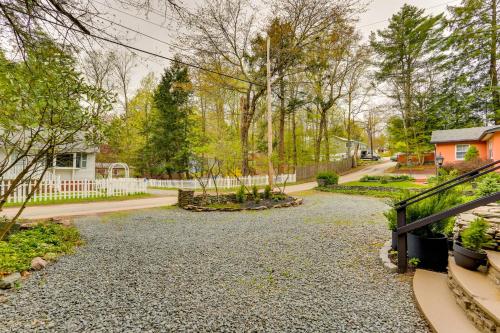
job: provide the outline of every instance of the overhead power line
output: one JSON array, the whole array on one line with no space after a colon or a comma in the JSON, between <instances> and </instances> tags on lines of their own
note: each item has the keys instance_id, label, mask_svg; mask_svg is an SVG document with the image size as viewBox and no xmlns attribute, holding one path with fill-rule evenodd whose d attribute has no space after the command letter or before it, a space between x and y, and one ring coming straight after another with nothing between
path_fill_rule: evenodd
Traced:
<instances>
[{"instance_id":1,"label":"overhead power line","mask_svg":"<svg viewBox=\"0 0 500 333\"><path fill-rule=\"evenodd\" d=\"M461 0L451 0L453 1L449 1L437 4L433 6L422 8L424 10L436 8L441 6L456 2ZM364 25L357 27L360 28L366 27L382 23L387 22L391 19L385 19L383 20L374 22Z\"/></svg>"},{"instance_id":2,"label":"overhead power line","mask_svg":"<svg viewBox=\"0 0 500 333\"><path fill-rule=\"evenodd\" d=\"M119 41L104 37L96 35L88 31L88 33L76 28L70 27L61 23L52 21L45 18L29 14L23 11L9 6L4 6L10 10L18 12L26 15L30 15L35 18L46 22L52 24L63 27L66 29L86 35L96 39L100 40L146 54L190 67L213 74L225 77L239 81L251 84L258 86L265 87L265 85L263 84L240 78L236 77L232 75L219 72L202 67L201 66L185 62L181 60L169 57L150 51L146 50L133 46L125 44ZM85 24L93 29L100 30L96 28L89 24Z\"/></svg>"}]
</instances>

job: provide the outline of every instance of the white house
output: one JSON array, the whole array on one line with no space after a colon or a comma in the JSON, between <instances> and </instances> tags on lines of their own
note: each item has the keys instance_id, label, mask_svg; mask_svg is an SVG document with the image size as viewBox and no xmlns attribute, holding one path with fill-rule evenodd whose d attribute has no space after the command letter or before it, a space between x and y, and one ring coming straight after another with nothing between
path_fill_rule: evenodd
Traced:
<instances>
[{"instance_id":1,"label":"white house","mask_svg":"<svg viewBox=\"0 0 500 333\"><path fill-rule=\"evenodd\" d=\"M98 147L86 147L82 145L76 145L68 152L64 152L56 155L56 157L51 161L47 161L50 165L44 178L50 178L54 179L59 178L62 180L82 180L84 179L91 180L95 179L95 165L96 155L98 151ZM22 160L15 165L1 177L5 180L12 179L23 169L27 162L26 160ZM6 156L5 152L0 150L0 163L5 160Z\"/></svg>"}]
</instances>

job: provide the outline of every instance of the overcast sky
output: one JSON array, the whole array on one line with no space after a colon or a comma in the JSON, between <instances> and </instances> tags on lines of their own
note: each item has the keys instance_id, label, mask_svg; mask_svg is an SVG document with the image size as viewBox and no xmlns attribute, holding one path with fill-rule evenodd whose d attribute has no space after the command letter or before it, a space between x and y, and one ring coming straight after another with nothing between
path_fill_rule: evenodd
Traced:
<instances>
[{"instance_id":1,"label":"overcast sky","mask_svg":"<svg viewBox=\"0 0 500 333\"><path fill-rule=\"evenodd\" d=\"M154 13L149 13L146 17L144 12L138 12L133 8L122 8L113 0L93 0L96 6L105 12L105 16L111 20L160 40L158 41L127 30L122 27L110 25L106 30L122 38L126 37L130 45L167 56L172 56L176 50L159 41L171 42L174 38L177 27L170 18ZM446 10L446 6L460 4L459 0L452 1L448 0L372 0L368 7L366 12L361 15L358 26L364 37L368 37L371 31L384 28L387 24L387 20L405 3L411 4L422 8L426 8L428 13L439 13ZM163 68L169 64L167 60L141 55L138 61L137 67L133 69L132 90L137 87L142 77L151 71L161 75ZM191 8L204 0L183 0L184 5Z\"/></svg>"}]
</instances>

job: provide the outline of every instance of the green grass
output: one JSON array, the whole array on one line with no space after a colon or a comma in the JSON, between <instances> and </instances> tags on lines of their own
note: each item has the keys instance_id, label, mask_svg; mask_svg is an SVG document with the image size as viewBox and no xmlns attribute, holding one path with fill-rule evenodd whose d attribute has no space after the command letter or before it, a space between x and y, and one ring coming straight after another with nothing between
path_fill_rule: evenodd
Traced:
<instances>
[{"instance_id":1,"label":"green grass","mask_svg":"<svg viewBox=\"0 0 500 333\"><path fill-rule=\"evenodd\" d=\"M386 198L397 199L401 197L402 192L383 191L379 190L371 190L367 189L365 190L351 189L353 190L347 189L343 189L323 188L319 188L318 186L317 190L325 192L336 193L351 195L359 195L375 197L380 198Z\"/></svg>"},{"instance_id":2,"label":"green grass","mask_svg":"<svg viewBox=\"0 0 500 333\"><path fill-rule=\"evenodd\" d=\"M51 200L35 202L28 202L26 206L32 206L51 205L60 204L83 203L89 202L112 201L119 201L135 199L148 198L154 196L145 192L141 194L137 194L120 196L99 197L77 198L72 198ZM22 205L22 203L6 203L4 207L18 207Z\"/></svg>"},{"instance_id":3,"label":"green grass","mask_svg":"<svg viewBox=\"0 0 500 333\"><path fill-rule=\"evenodd\" d=\"M62 254L73 253L74 247L82 243L78 230L74 227L65 227L55 224L40 224L32 229L15 232L9 236L6 240L0 242L0 275L7 274L12 272L29 270L31 266L31 260L36 257L42 257L47 260L53 260Z\"/></svg>"},{"instance_id":4,"label":"green grass","mask_svg":"<svg viewBox=\"0 0 500 333\"><path fill-rule=\"evenodd\" d=\"M413 189L417 188L418 189L426 188L429 186L409 181L393 182L384 183L372 181L370 182L351 181L353 182L349 182L341 184L341 185L346 186L366 186L385 187L389 188L406 189Z\"/></svg>"}]
</instances>

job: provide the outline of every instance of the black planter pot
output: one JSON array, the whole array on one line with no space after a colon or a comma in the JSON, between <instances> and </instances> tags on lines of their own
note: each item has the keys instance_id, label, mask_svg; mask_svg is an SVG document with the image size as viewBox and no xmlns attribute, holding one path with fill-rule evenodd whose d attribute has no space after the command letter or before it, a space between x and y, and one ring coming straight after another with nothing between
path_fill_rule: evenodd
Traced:
<instances>
[{"instance_id":1,"label":"black planter pot","mask_svg":"<svg viewBox=\"0 0 500 333\"><path fill-rule=\"evenodd\" d=\"M459 243L455 242L453 247L455 260L456 264L464 268L471 270L477 270L478 267L482 265L486 265L487 261L487 255L485 251L479 252L475 251L465 248Z\"/></svg>"},{"instance_id":2,"label":"black planter pot","mask_svg":"<svg viewBox=\"0 0 500 333\"><path fill-rule=\"evenodd\" d=\"M393 231L392 232L392 242L391 247L393 250L397 250L397 243L398 239L397 232Z\"/></svg>"},{"instance_id":3,"label":"black planter pot","mask_svg":"<svg viewBox=\"0 0 500 333\"><path fill-rule=\"evenodd\" d=\"M421 237L415 234L409 233L407 238L408 240L408 258L418 258L420 261L418 267L439 271L445 271L448 263L448 241L446 236L441 234L433 238L429 238Z\"/></svg>"}]
</instances>

